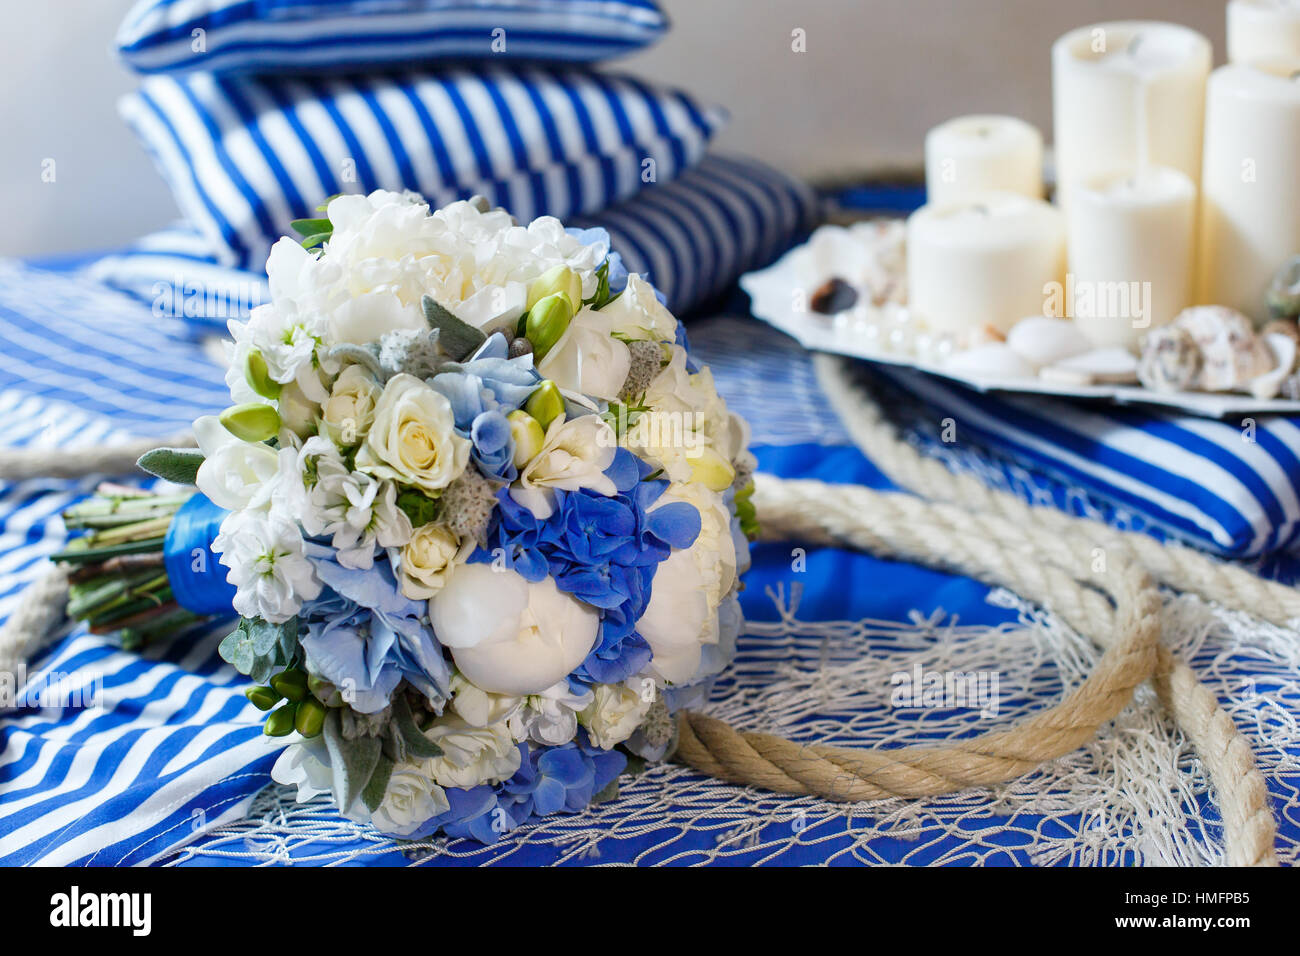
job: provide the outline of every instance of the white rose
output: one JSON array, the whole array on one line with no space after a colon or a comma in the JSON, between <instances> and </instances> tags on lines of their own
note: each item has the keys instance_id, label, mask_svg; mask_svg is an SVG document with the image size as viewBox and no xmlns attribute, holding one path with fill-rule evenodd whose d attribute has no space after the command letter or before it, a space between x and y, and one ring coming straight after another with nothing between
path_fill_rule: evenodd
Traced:
<instances>
[{"instance_id":1,"label":"white rose","mask_svg":"<svg viewBox=\"0 0 1300 956\"><path fill-rule=\"evenodd\" d=\"M647 608L637 625L637 631L652 648L651 671L673 684L689 681L699 668L703 645L718 643L718 608L737 583L737 554L729 512L721 495L695 483L688 485L674 485L656 503L656 507L676 501L685 501L696 507L701 516L701 531L691 548L674 551L657 567Z\"/></svg>"},{"instance_id":2,"label":"white rose","mask_svg":"<svg viewBox=\"0 0 1300 956\"><path fill-rule=\"evenodd\" d=\"M194 422L193 429L198 445L204 456L204 461L198 470L196 481L197 488L218 506L231 511L268 508L270 504L279 470L277 451L265 444L247 442L233 436L215 416L202 416Z\"/></svg>"},{"instance_id":3,"label":"white rose","mask_svg":"<svg viewBox=\"0 0 1300 956\"><path fill-rule=\"evenodd\" d=\"M595 644L600 621L598 611L558 589L551 578L533 584L511 569L495 570L488 564L467 564L459 568L443 589L429 601L429 616L437 639L450 650L458 670L478 687L493 693L520 696L542 693L573 671L585 658Z\"/></svg>"},{"instance_id":4,"label":"white rose","mask_svg":"<svg viewBox=\"0 0 1300 956\"><path fill-rule=\"evenodd\" d=\"M427 759L422 765L442 787L470 788L485 783L497 783L514 775L521 765L521 753L504 722L484 727L474 727L459 717L443 715L423 732L443 750L442 756Z\"/></svg>"},{"instance_id":5,"label":"white rose","mask_svg":"<svg viewBox=\"0 0 1300 956\"><path fill-rule=\"evenodd\" d=\"M243 617L259 617L271 623L282 623L294 617L301 608L303 601L313 599L321 593L322 586L303 550L303 540L297 521L277 511L236 511L226 515L211 549L221 555L220 563L230 569L226 579L237 588L233 607Z\"/></svg>"},{"instance_id":6,"label":"white rose","mask_svg":"<svg viewBox=\"0 0 1300 956\"><path fill-rule=\"evenodd\" d=\"M381 832L391 836L402 837L412 834L428 821L450 809L444 789L435 782L425 763L402 762L393 767L381 804L370 816L370 822Z\"/></svg>"},{"instance_id":7,"label":"white rose","mask_svg":"<svg viewBox=\"0 0 1300 956\"><path fill-rule=\"evenodd\" d=\"M434 596L443 588L454 569L468 559L477 544L472 540L462 541L445 526L429 523L415 530L397 562L402 593L413 600L425 600Z\"/></svg>"},{"instance_id":8,"label":"white rose","mask_svg":"<svg viewBox=\"0 0 1300 956\"><path fill-rule=\"evenodd\" d=\"M346 367L334 383L329 397L322 409L322 424L328 436L340 446L349 447L361 441L368 432L374 420L376 405L382 390L369 371L362 366L353 364Z\"/></svg>"},{"instance_id":9,"label":"white rose","mask_svg":"<svg viewBox=\"0 0 1300 956\"><path fill-rule=\"evenodd\" d=\"M636 677L619 684L598 684L593 687L594 697L592 702L578 717L597 747L607 750L628 739L643 721L658 692L654 680Z\"/></svg>"},{"instance_id":10,"label":"white rose","mask_svg":"<svg viewBox=\"0 0 1300 956\"><path fill-rule=\"evenodd\" d=\"M375 409L374 421L356 457L356 469L378 477L415 485L427 491L436 492L444 488L464 471L469 459L471 443L455 434L453 413L449 401L442 395L414 376L402 373L389 380Z\"/></svg>"},{"instance_id":11,"label":"white rose","mask_svg":"<svg viewBox=\"0 0 1300 956\"><path fill-rule=\"evenodd\" d=\"M607 332L617 334L629 339L662 342L675 342L678 322L668 309L660 303L651 284L635 274L631 274L624 292L596 313L606 324Z\"/></svg>"},{"instance_id":12,"label":"white rose","mask_svg":"<svg viewBox=\"0 0 1300 956\"><path fill-rule=\"evenodd\" d=\"M522 470L510 491L512 498L529 509L540 519L548 518L554 509L552 490L571 491L586 488L607 496L618 491L613 481L604 473L613 462L617 447L617 437L612 428L597 415L585 415L572 419L557 418L549 427L542 448Z\"/></svg>"},{"instance_id":13,"label":"white rose","mask_svg":"<svg viewBox=\"0 0 1300 956\"><path fill-rule=\"evenodd\" d=\"M562 389L606 400L616 399L627 380L631 365L631 353L625 343L611 336L599 313L587 308L575 315L564 333L537 366L538 372Z\"/></svg>"}]
</instances>

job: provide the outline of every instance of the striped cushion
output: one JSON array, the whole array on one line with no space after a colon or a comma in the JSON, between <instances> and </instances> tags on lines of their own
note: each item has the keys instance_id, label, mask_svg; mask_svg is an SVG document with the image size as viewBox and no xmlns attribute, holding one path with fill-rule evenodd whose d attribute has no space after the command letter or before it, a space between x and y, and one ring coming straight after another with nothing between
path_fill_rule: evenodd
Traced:
<instances>
[{"instance_id":1,"label":"striped cushion","mask_svg":"<svg viewBox=\"0 0 1300 956\"><path fill-rule=\"evenodd\" d=\"M567 218L602 209L637 192L647 181L668 182L695 163L725 116L719 109L703 109L683 93L650 87L636 80L583 72L530 69L512 73L494 68L392 76L319 78L221 78L205 75L152 77L121 103L122 112L152 154L186 218L208 238L221 263L261 270L272 241L289 232L292 219L309 217L326 197L343 192L414 188L437 206L479 193L524 221L546 214Z\"/></svg>"},{"instance_id":2,"label":"striped cushion","mask_svg":"<svg viewBox=\"0 0 1300 956\"><path fill-rule=\"evenodd\" d=\"M671 309L682 316L728 289L742 272L769 264L814 224L815 202L811 191L801 183L755 161L709 156L672 183L658 184L599 214L571 221L576 228L604 227L629 270L645 274L665 295ZM218 265L206 239L191 227L181 225L149 236L127 249L96 261L87 268L94 278L151 303L158 318L184 318L199 325L224 329L226 319L241 317L266 298L265 280L252 273Z\"/></svg>"},{"instance_id":3,"label":"striped cushion","mask_svg":"<svg viewBox=\"0 0 1300 956\"><path fill-rule=\"evenodd\" d=\"M927 419L953 419L957 442L992 451L1141 517L1145 524L1172 537L1228 557L1251 558L1276 552L1300 550L1300 419L1262 415L1246 420L1221 421L1164 411L1052 401L1038 396L983 394L922 373L877 367L874 371L924 403Z\"/></svg>"},{"instance_id":4,"label":"striped cushion","mask_svg":"<svg viewBox=\"0 0 1300 956\"><path fill-rule=\"evenodd\" d=\"M337 69L422 63L438 60L496 57L535 61L594 61L623 54L654 42L668 26L653 0L140 0L126 16L116 40L121 57L129 66L143 73L196 70L213 73Z\"/></svg>"}]
</instances>

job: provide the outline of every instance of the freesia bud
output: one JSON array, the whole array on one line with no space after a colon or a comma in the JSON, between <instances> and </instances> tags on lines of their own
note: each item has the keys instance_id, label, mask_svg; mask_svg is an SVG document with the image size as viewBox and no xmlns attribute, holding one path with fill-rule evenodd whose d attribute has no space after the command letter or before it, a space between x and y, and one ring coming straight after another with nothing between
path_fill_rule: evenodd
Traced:
<instances>
[{"instance_id":1,"label":"freesia bud","mask_svg":"<svg viewBox=\"0 0 1300 956\"><path fill-rule=\"evenodd\" d=\"M303 670L285 670L271 678L270 683L272 688L286 698L292 701L300 701L306 696L308 687L307 675Z\"/></svg>"},{"instance_id":2,"label":"freesia bud","mask_svg":"<svg viewBox=\"0 0 1300 956\"><path fill-rule=\"evenodd\" d=\"M551 423L565 411L564 401L554 381L546 380L530 395L523 409L537 421L543 430L548 429Z\"/></svg>"},{"instance_id":3,"label":"freesia bud","mask_svg":"<svg viewBox=\"0 0 1300 956\"><path fill-rule=\"evenodd\" d=\"M522 409L511 413L507 418L510 425L514 446L513 464L518 468L522 468L539 453L545 441L545 432L538 420Z\"/></svg>"},{"instance_id":4,"label":"freesia bud","mask_svg":"<svg viewBox=\"0 0 1300 956\"><path fill-rule=\"evenodd\" d=\"M222 412L219 418L222 425L234 436L244 441L256 443L264 441L276 435L280 426L280 415L273 406L259 403L246 403L230 407Z\"/></svg>"},{"instance_id":5,"label":"freesia bud","mask_svg":"<svg viewBox=\"0 0 1300 956\"><path fill-rule=\"evenodd\" d=\"M540 300L556 293L563 293L569 301L571 310L574 314L582 308L582 281L578 274L566 266L560 265L549 270L530 284L528 290L527 309L531 310Z\"/></svg>"},{"instance_id":6,"label":"freesia bud","mask_svg":"<svg viewBox=\"0 0 1300 956\"><path fill-rule=\"evenodd\" d=\"M290 703L272 712L268 717L264 726L264 732L265 736L278 737L286 736L294 730L295 713L297 709L297 705Z\"/></svg>"},{"instance_id":7,"label":"freesia bud","mask_svg":"<svg viewBox=\"0 0 1300 956\"><path fill-rule=\"evenodd\" d=\"M566 331L574 315L574 310L566 294L562 293L554 293L537 302L528 313L525 325L526 336L532 342L535 362L540 362Z\"/></svg>"},{"instance_id":8,"label":"freesia bud","mask_svg":"<svg viewBox=\"0 0 1300 956\"><path fill-rule=\"evenodd\" d=\"M282 695L269 687L263 686L254 686L245 690L245 697L261 711L268 711L282 699Z\"/></svg>"},{"instance_id":9,"label":"freesia bud","mask_svg":"<svg viewBox=\"0 0 1300 956\"><path fill-rule=\"evenodd\" d=\"M721 492L730 487L735 478L735 471L729 462L713 449L705 447L699 450L699 454L694 457L687 456L692 475L692 481L700 482L712 491Z\"/></svg>"},{"instance_id":10,"label":"freesia bud","mask_svg":"<svg viewBox=\"0 0 1300 956\"><path fill-rule=\"evenodd\" d=\"M299 703L295 711L294 728L305 738L313 738L321 733L326 715L326 708L318 700L308 698Z\"/></svg>"},{"instance_id":11,"label":"freesia bud","mask_svg":"<svg viewBox=\"0 0 1300 956\"><path fill-rule=\"evenodd\" d=\"M268 367L264 357L260 351L253 349L248 352L244 362L244 371L247 382L256 394L273 401L279 397L282 385L270 378Z\"/></svg>"}]
</instances>

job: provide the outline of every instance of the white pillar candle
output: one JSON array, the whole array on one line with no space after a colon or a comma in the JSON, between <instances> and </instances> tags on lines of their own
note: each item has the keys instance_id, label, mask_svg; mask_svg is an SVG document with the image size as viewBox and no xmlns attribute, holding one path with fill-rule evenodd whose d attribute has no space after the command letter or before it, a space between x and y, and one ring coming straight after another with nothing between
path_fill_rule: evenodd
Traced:
<instances>
[{"instance_id":1,"label":"white pillar candle","mask_svg":"<svg viewBox=\"0 0 1300 956\"><path fill-rule=\"evenodd\" d=\"M1300 56L1300 0L1231 0L1227 7L1227 47L1228 61L1233 64L1243 64L1254 60L1288 56Z\"/></svg>"},{"instance_id":2,"label":"white pillar candle","mask_svg":"<svg viewBox=\"0 0 1300 956\"><path fill-rule=\"evenodd\" d=\"M1194 301L1193 263L1195 254L1196 188L1185 174L1169 168L1153 167L1133 176L1105 176L1076 184L1068 220L1069 254L1068 311L1081 331L1098 347L1116 346L1134 349L1146 329L1167 323Z\"/></svg>"},{"instance_id":3,"label":"white pillar candle","mask_svg":"<svg viewBox=\"0 0 1300 956\"><path fill-rule=\"evenodd\" d=\"M1062 214L1048 203L1012 193L992 192L954 202L926 205L912 215L907 223L907 261L910 305L915 315L933 329L960 335L990 326L1003 333L1025 316L1044 314L1045 300L1054 284L1060 284L1064 268L1066 228Z\"/></svg>"},{"instance_id":4,"label":"white pillar candle","mask_svg":"<svg viewBox=\"0 0 1300 956\"><path fill-rule=\"evenodd\" d=\"M1014 116L977 115L953 119L929 131L925 143L927 203L949 202L977 193L991 191L1008 191L1036 198L1043 198L1043 143L1040 131Z\"/></svg>"},{"instance_id":5,"label":"white pillar candle","mask_svg":"<svg viewBox=\"0 0 1300 956\"><path fill-rule=\"evenodd\" d=\"M1200 265L1202 303L1230 306L1262 322L1268 316L1264 298L1272 275L1288 258L1300 252L1300 56L1221 67L1210 78L1207 103L1205 166L1202 194Z\"/></svg>"},{"instance_id":6,"label":"white pillar candle","mask_svg":"<svg viewBox=\"0 0 1300 956\"><path fill-rule=\"evenodd\" d=\"M1067 208L1073 183L1109 174L1126 174L1148 164L1176 168L1199 184L1202 147L1205 84L1212 62L1212 46L1204 36L1188 28L1172 24L1141 21L1123 21L1080 28L1058 39L1053 47L1053 92L1058 202Z\"/></svg>"}]
</instances>

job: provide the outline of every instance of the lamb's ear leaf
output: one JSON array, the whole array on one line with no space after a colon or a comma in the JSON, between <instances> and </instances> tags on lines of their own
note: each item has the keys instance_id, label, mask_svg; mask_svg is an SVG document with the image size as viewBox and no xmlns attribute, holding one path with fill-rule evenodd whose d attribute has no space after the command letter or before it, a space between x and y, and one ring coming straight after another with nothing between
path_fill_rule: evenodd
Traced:
<instances>
[{"instance_id":1,"label":"lamb's ear leaf","mask_svg":"<svg viewBox=\"0 0 1300 956\"><path fill-rule=\"evenodd\" d=\"M405 696L399 694L393 701L392 715L409 755L421 758L429 758L441 756L443 751L420 730L414 719Z\"/></svg>"},{"instance_id":2,"label":"lamb's ear leaf","mask_svg":"<svg viewBox=\"0 0 1300 956\"><path fill-rule=\"evenodd\" d=\"M343 736L341 728L341 709L335 708L329 710L323 728L323 735L333 773L333 793L337 806L345 813L370 782L382 757L382 741L377 737L364 736L348 739Z\"/></svg>"},{"instance_id":3,"label":"lamb's ear leaf","mask_svg":"<svg viewBox=\"0 0 1300 956\"><path fill-rule=\"evenodd\" d=\"M371 813L375 812L382 804L388 783L395 765L394 761L381 753L376 767L362 792L361 797L364 804Z\"/></svg>"},{"instance_id":4,"label":"lamb's ear leaf","mask_svg":"<svg viewBox=\"0 0 1300 956\"><path fill-rule=\"evenodd\" d=\"M431 296L425 295L422 299L422 309L430 328L439 331L438 343L455 361L462 361L486 341L486 334L460 319L435 301Z\"/></svg>"},{"instance_id":5,"label":"lamb's ear leaf","mask_svg":"<svg viewBox=\"0 0 1300 956\"><path fill-rule=\"evenodd\" d=\"M164 447L148 451L137 460L137 467L157 477L179 484L194 484L198 470L204 461L204 454L197 449L187 448L168 448Z\"/></svg>"}]
</instances>

